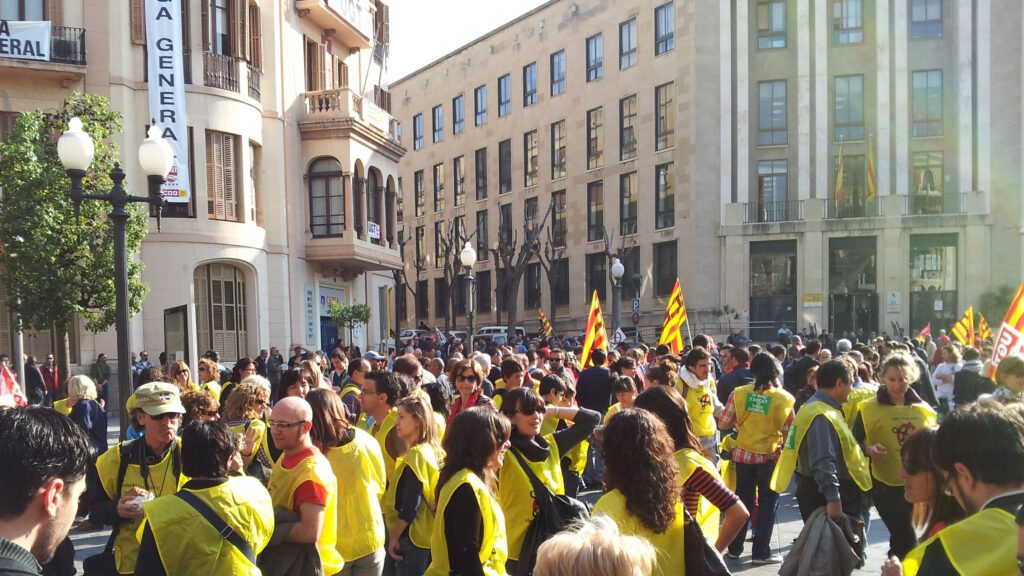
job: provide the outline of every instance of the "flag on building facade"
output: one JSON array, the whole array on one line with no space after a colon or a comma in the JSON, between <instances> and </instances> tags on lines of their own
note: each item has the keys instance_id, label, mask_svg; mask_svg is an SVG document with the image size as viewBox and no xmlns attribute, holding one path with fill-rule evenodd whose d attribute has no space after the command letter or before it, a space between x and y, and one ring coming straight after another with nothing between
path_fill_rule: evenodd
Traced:
<instances>
[{"instance_id":1,"label":"flag on building facade","mask_svg":"<svg viewBox=\"0 0 1024 576\"><path fill-rule=\"evenodd\" d=\"M841 139L838 160L838 166L835 185L835 199L837 204L840 204L842 199L843 189L844 171L842 150L843 146L843 142Z\"/></svg>"},{"instance_id":2,"label":"flag on building facade","mask_svg":"<svg viewBox=\"0 0 1024 576\"><path fill-rule=\"evenodd\" d=\"M993 380L996 367L1002 359L1011 354L1024 354L1024 283L1019 288L1007 312L996 338L988 376Z\"/></svg>"},{"instance_id":3,"label":"flag on building facade","mask_svg":"<svg viewBox=\"0 0 1024 576\"><path fill-rule=\"evenodd\" d=\"M687 314L679 280L677 279L668 301L661 336L659 340L659 345L667 345L673 354L680 354L683 350L683 344L681 331L687 320Z\"/></svg>"},{"instance_id":4,"label":"flag on building facade","mask_svg":"<svg viewBox=\"0 0 1024 576\"><path fill-rule=\"evenodd\" d=\"M974 345L974 332L973 307L969 307L965 312L961 319L952 327L951 332L962 344L969 345Z\"/></svg>"},{"instance_id":5,"label":"flag on building facade","mask_svg":"<svg viewBox=\"0 0 1024 576\"><path fill-rule=\"evenodd\" d=\"M553 328L543 312L542 309L538 309L539 317L539 332L541 336L550 336L553 332Z\"/></svg>"},{"instance_id":6,"label":"flag on building facade","mask_svg":"<svg viewBox=\"0 0 1024 576\"><path fill-rule=\"evenodd\" d=\"M607 350L607 344L608 340L605 327L599 299L596 290L594 290L588 315L587 328L583 347L583 351L580 360L580 366L583 370L591 365L591 354L593 350L601 348Z\"/></svg>"},{"instance_id":7,"label":"flag on building facade","mask_svg":"<svg viewBox=\"0 0 1024 576\"><path fill-rule=\"evenodd\" d=\"M917 340L924 342L925 336L930 335L931 331L930 322L920 331L916 337Z\"/></svg>"},{"instance_id":8,"label":"flag on building facade","mask_svg":"<svg viewBox=\"0 0 1024 576\"><path fill-rule=\"evenodd\" d=\"M982 340L985 340L993 337L993 334L989 326L981 313L979 311L978 318L979 316L978 325L977 337Z\"/></svg>"},{"instance_id":9,"label":"flag on building facade","mask_svg":"<svg viewBox=\"0 0 1024 576\"><path fill-rule=\"evenodd\" d=\"M876 198L875 166L873 152L873 142L869 138L868 147L867 183L867 202L874 202Z\"/></svg>"}]
</instances>

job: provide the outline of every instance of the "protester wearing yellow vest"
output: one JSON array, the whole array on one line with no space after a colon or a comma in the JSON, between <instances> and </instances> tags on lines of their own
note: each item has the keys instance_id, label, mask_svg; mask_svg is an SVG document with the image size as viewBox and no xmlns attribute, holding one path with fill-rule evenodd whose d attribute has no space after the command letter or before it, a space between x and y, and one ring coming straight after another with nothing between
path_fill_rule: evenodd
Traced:
<instances>
[{"instance_id":1,"label":"protester wearing yellow vest","mask_svg":"<svg viewBox=\"0 0 1024 576\"><path fill-rule=\"evenodd\" d=\"M865 493L871 489L872 484L867 460L849 429L842 411L842 405L847 399L852 388L853 377L851 366L842 360L834 359L823 363L818 372L818 391L798 411L771 479L771 489L781 493L788 486L794 471L797 472L796 496L802 518L806 521L813 511L822 506L826 506L828 517L837 522L841 520L843 513L860 519L864 507Z\"/></svg>"},{"instance_id":2,"label":"protester wearing yellow vest","mask_svg":"<svg viewBox=\"0 0 1024 576\"><path fill-rule=\"evenodd\" d=\"M137 533L144 514L142 503L147 500L175 493L187 479L181 472L180 441L177 437L178 423L185 410L180 401L177 386L164 383L151 383L140 386L135 393L138 418L145 430L145 435L137 440L116 445L97 459L95 476L90 475L85 502L90 502L90 520L95 523L114 525L118 531L114 544L114 554L117 572L121 574L134 574L139 545ZM122 484L117 488L122 459L127 463Z\"/></svg>"},{"instance_id":3,"label":"protester wearing yellow vest","mask_svg":"<svg viewBox=\"0 0 1024 576\"><path fill-rule=\"evenodd\" d=\"M626 376L618 376L613 380L612 387L612 392L618 402L610 406L603 419L603 424L606 425L612 416L624 409L632 408L637 394L637 389L636 384L632 377Z\"/></svg>"},{"instance_id":4,"label":"protester wearing yellow vest","mask_svg":"<svg viewBox=\"0 0 1024 576\"><path fill-rule=\"evenodd\" d=\"M182 472L191 478L177 495L165 495L144 505L146 519L141 530L139 553L135 573L150 576L189 576L197 574L236 575L240 576L260 573L253 560L266 546L274 529L274 513L270 495L258 480L243 476L229 476L232 460L237 454L235 436L225 422L217 421L200 421L187 426L182 433ZM205 506L248 547L248 552L230 541L191 503L181 497L195 497ZM247 557L250 550L252 554L252 561Z\"/></svg>"},{"instance_id":5,"label":"protester wearing yellow vest","mask_svg":"<svg viewBox=\"0 0 1024 576\"><path fill-rule=\"evenodd\" d=\"M374 371L366 375L359 399L362 411L357 425L372 435L378 441L384 460L386 477L390 478L394 472L396 458L407 449L394 430L396 415L394 406L401 399L403 387L398 373L386 371Z\"/></svg>"},{"instance_id":6,"label":"protester wearing yellow vest","mask_svg":"<svg viewBox=\"0 0 1024 576\"><path fill-rule=\"evenodd\" d=\"M312 408L303 398L288 397L279 401L274 407L271 415L270 428L275 445L283 452L271 471L268 488L275 509L281 509L298 515L297 522L286 524L278 523L275 528L275 541L279 540L278 531L287 531L282 541L302 544L311 543L316 545L325 576L333 576L342 570L344 562L337 549L337 481L329 462L313 444L310 435L312 424ZM271 545L268 552L276 547Z\"/></svg>"},{"instance_id":7,"label":"protester wearing yellow vest","mask_svg":"<svg viewBox=\"0 0 1024 576\"><path fill-rule=\"evenodd\" d=\"M471 407L458 413L450 423L444 442L445 460L439 473L437 507L431 539L431 563L426 572L426 576L449 576L453 574L475 574L482 573L486 576L505 576L507 553L504 516L494 493L497 470L501 468L509 445L510 425L507 419L489 407ZM467 542L479 543L479 547L466 546Z\"/></svg>"},{"instance_id":8,"label":"protester wearing yellow vest","mask_svg":"<svg viewBox=\"0 0 1024 576\"><path fill-rule=\"evenodd\" d=\"M373 437L348 423L346 408L340 396L332 390L321 388L310 392L305 398L312 410L311 442L323 453L340 483L337 499L337 538L336 549L346 564L341 574L380 573L384 565L385 530L379 503L386 486L384 462L380 447Z\"/></svg>"},{"instance_id":9,"label":"protester wearing yellow vest","mask_svg":"<svg viewBox=\"0 0 1024 576\"><path fill-rule=\"evenodd\" d=\"M383 510L389 538L387 546L388 556L384 573L395 573L411 576L422 576L430 561L430 541L433 529L435 501L440 462L442 456L436 426L432 417L434 412L429 402L419 396L411 396L398 401L395 431L410 449L397 459L394 474L388 483L388 489L383 502Z\"/></svg>"},{"instance_id":10,"label":"protester wearing yellow vest","mask_svg":"<svg viewBox=\"0 0 1024 576\"><path fill-rule=\"evenodd\" d=\"M853 427L853 434L870 460L873 483L872 496L874 504L890 533L889 556L904 557L916 544L916 536L911 520L912 506L905 499L905 482L899 475L901 462L899 457L904 442L916 429L936 424L936 414L909 385L920 377L918 366L906 352L895 352L886 357L880 368L883 386L877 391L877 396L860 403Z\"/></svg>"},{"instance_id":11,"label":"protester wearing yellow vest","mask_svg":"<svg viewBox=\"0 0 1024 576\"><path fill-rule=\"evenodd\" d=\"M494 382L495 388L495 392L493 400L496 407L500 410L506 394L517 388L527 386L539 392L540 381L532 378L527 371L525 366L518 358L510 357L502 360L500 367L502 377Z\"/></svg>"},{"instance_id":12,"label":"protester wearing yellow vest","mask_svg":"<svg viewBox=\"0 0 1024 576\"><path fill-rule=\"evenodd\" d=\"M948 489L970 516L948 526L910 552L901 563L892 558L883 565L883 575L930 576L934 575L995 576L1017 574L1018 529L1013 516L1019 515L1024 503L1024 419L1019 411L988 405L970 404L949 413L939 427L933 451L934 463L948 479Z\"/></svg>"},{"instance_id":13,"label":"protester wearing yellow vest","mask_svg":"<svg viewBox=\"0 0 1024 576\"><path fill-rule=\"evenodd\" d=\"M202 383L198 389L210 391L213 395L215 399L219 399L222 389L220 383L220 371L217 363L206 358L199 359L199 377Z\"/></svg>"},{"instance_id":14,"label":"protester wearing yellow vest","mask_svg":"<svg viewBox=\"0 0 1024 576\"><path fill-rule=\"evenodd\" d=\"M693 429L701 444L704 455L717 466L720 456L718 450L718 429L716 420L724 408L718 398L714 379L710 374L710 353L702 347L698 346L691 349L684 360L684 365L679 371L677 384L687 403L688 412Z\"/></svg>"},{"instance_id":15,"label":"protester wearing yellow vest","mask_svg":"<svg viewBox=\"0 0 1024 576\"><path fill-rule=\"evenodd\" d=\"M600 421L600 414L587 409L552 407L549 414L542 398L531 388L518 387L508 392L501 412L512 422L511 447L523 459L541 482L555 495L564 494L564 483L560 464L561 456L591 435ZM508 572L514 574L522 552L531 557L535 551L522 549L526 533L535 515L535 496L531 482L515 455L507 455L498 477L498 499L504 515L508 546ZM574 422L573 426L559 430L547 436L541 436L542 421L550 418L556 421L561 418Z\"/></svg>"},{"instance_id":16,"label":"protester wearing yellow vest","mask_svg":"<svg viewBox=\"0 0 1024 576\"><path fill-rule=\"evenodd\" d=\"M598 501L594 509L595 514L602 514L615 520L623 534L644 537L657 549L658 557L654 572L654 576L673 576L685 574L684 510L679 498L679 488L675 479L679 472L673 456L673 443L665 426L658 417L645 410L631 409L621 412L612 419L604 430L602 445L605 457L605 483L608 490Z\"/></svg>"},{"instance_id":17,"label":"protester wearing yellow vest","mask_svg":"<svg viewBox=\"0 0 1024 576\"><path fill-rule=\"evenodd\" d=\"M586 465L589 446L589 440L584 440L563 455L560 464L562 471L564 491L565 495L575 498L582 484L581 478ZM564 408L576 408L575 399L575 390L571 381L557 374L548 374L541 379L540 394L544 400L548 411L552 411L555 407ZM543 420L541 427L540 436L548 436L555 432L569 427L569 423L565 419L550 417Z\"/></svg>"},{"instance_id":18,"label":"protester wearing yellow vest","mask_svg":"<svg viewBox=\"0 0 1024 576\"><path fill-rule=\"evenodd\" d=\"M735 467L737 493L747 508L752 510L757 504L757 516L752 549L752 562L756 565L779 563L783 558L772 554L770 544L776 516L779 493L771 489L771 478L786 434L793 421L794 397L779 386L779 371L777 361L771 353L759 352L750 363L750 371L754 378L754 383L737 387L728 399L719 424L724 429L735 426L737 430L736 444L732 451L731 465ZM745 524L729 546L729 556L736 559L742 554L748 523Z\"/></svg>"}]
</instances>

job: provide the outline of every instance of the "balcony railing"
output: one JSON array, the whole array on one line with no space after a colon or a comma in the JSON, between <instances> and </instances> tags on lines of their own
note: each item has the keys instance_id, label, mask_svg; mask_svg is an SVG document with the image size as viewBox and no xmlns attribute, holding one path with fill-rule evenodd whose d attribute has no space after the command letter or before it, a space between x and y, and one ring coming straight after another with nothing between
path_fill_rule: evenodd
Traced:
<instances>
[{"instance_id":1,"label":"balcony railing","mask_svg":"<svg viewBox=\"0 0 1024 576\"><path fill-rule=\"evenodd\" d=\"M350 88L337 88L335 89L307 92L303 95L306 113L306 119L310 121L327 122L350 118L357 119L384 134L393 141L397 143L397 123L393 117L374 103L360 96Z\"/></svg>"},{"instance_id":2,"label":"balcony railing","mask_svg":"<svg viewBox=\"0 0 1024 576\"><path fill-rule=\"evenodd\" d=\"M924 194L912 193L904 197L903 215L929 215L952 214L962 214L966 212L966 193L952 193Z\"/></svg>"},{"instance_id":3,"label":"balcony railing","mask_svg":"<svg viewBox=\"0 0 1024 576\"><path fill-rule=\"evenodd\" d=\"M869 201L865 198L861 197L844 197L840 199L831 198L826 200L825 205L825 218L830 219L862 218L867 217L877 217L881 216L881 200L877 198L873 201Z\"/></svg>"},{"instance_id":4,"label":"balcony railing","mask_svg":"<svg viewBox=\"0 0 1024 576\"><path fill-rule=\"evenodd\" d=\"M50 61L57 63L86 66L86 58L85 29L59 26L51 26L51 42Z\"/></svg>"},{"instance_id":5,"label":"balcony railing","mask_svg":"<svg viewBox=\"0 0 1024 576\"><path fill-rule=\"evenodd\" d=\"M777 222L798 221L804 219L804 204L802 200L767 202L746 203L744 213L744 224Z\"/></svg>"},{"instance_id":6,"label":"balcony railing","mask_svg":"<svg viewBox=\"0 0 1024 576\"><path fill-rule=\"evenodd\" d=\"M250 98L259 102L261 99L261 73L254 67L250 64L247 65L248 94Z\"/></svg>"},{"instance_id":7,"label":"balcony railing","mask_svg":"<svg viewBox=\"0 0 1024 576\"><path fill-rule=\"evenodd\" d=\"M210 87L239 92L239 60L233 57L209 52L204 52L204 85Z\"/></svg>"}]
</instances>

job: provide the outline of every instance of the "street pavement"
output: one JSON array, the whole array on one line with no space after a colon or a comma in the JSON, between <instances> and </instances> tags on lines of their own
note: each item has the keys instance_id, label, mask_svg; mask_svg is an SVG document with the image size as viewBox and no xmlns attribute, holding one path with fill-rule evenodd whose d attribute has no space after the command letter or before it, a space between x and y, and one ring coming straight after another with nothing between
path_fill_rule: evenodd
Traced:
<instances>
[{"instance_id":1,"label":"street pavement","mask_svg":"<svg viewBox=\"0 0 1024 576\"><path fill-rule=\"evenodd\" d=\"M776 529L773 535L773 553L786 556L802 527L802 523L792 489L796 485L791 485L789 490L783 493L780 498ZM867 561L863 568L853 573L859 575L878 575L881 571L881 566L885 559L888 548L888 532L875 511L872 509L872 519L869 527ZM82 569L81 563L84 558L101 552L110 533L110 529L81 532L73 528L70 534L76 550L76 567L80 573ZM778 575L779 565L755 566L750 561L750 543L748 542L740 559L735 560L727 559L727 563L733 574L752 576ZM116 445L118 434L118 422L113 418L107 432L110 446ZM593 504L600 495L596 492L586 492L581 494L581 498Z\"/></svg>"}]
</instances>

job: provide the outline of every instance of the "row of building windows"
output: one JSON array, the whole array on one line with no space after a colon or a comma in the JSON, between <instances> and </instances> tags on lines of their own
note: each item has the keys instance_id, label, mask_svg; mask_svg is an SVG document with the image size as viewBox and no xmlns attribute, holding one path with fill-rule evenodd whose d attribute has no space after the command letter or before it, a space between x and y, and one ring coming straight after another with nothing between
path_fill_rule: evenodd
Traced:
<instances>
[{"instance_id":1,"label":"row of building windows","mask_svg":"<svg viewBox=\"0 0 1024 576\"><path fill-rule=\"evenodd\" d=\"M674 2L669 2L655 8L655 38L654 47L656 56L674 49ZM620 71L638 64L637 16L634 16L619 25L619 39ZM603 32L586 38L586 79L588 83L602 78L604 74ZM565 49L550 54L550 95L556 96L566 91L566 70ZM522 68L523 108L528 107L538 102L538 68L536 62L531 62ZM498 101L498 117L504 117L512 112L511 74L504 74L497 79ZM487 84L474 88L474 124L479 126L487 123ZM460 94L452 99L452 134L459 134L465 130L464 95ZM444 117L443 104L432 107L432 140L435 144L444 139ZM422 113L413 117L413 149L420 150L424 143L423 122Z\"/></svg>"},{"instance_id":2,"label":"row of building windows","mask_svg":"<svg viewBox=\"0 0 1024 576\"><path fill-rule=\"evenodd\" d=\"M785 0L762 0L757 3L756 16L757 50L769 50L787 48L787 13ZM832 43L838 45L859 43L863 41L863 0L832 0ZM942 36L942 0L911 0L909 30L911 39L937 38Z\"/></svg>"}]
</instances>

